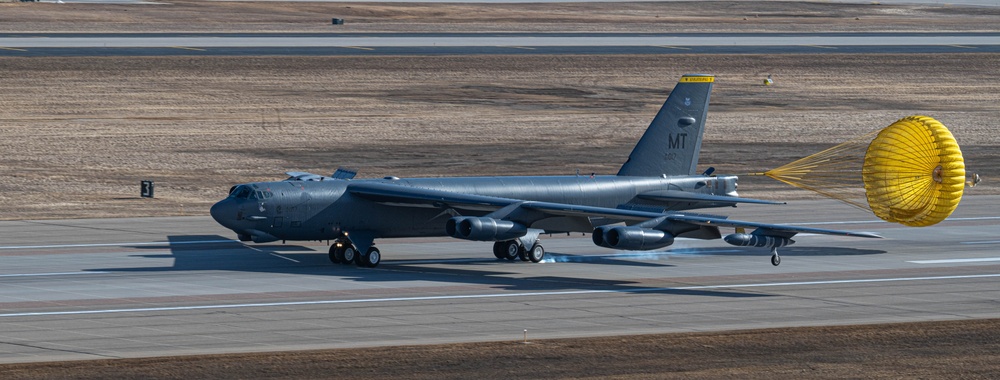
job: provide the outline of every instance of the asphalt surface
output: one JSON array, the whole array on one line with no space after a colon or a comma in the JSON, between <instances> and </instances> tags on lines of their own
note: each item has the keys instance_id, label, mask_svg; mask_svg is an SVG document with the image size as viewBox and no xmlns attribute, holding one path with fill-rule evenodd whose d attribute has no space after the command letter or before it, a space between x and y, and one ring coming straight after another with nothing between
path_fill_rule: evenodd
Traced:
<instances>
[{"instance_id":1,"label":"asphalt surface","mask_svg":"<svg viewBox=\"0 0 1000 380\"><path fill-rule=\"evenodd\" d=\"M323 242L253 245L232 242L232 234L205 217L0 222L0 362L15 362L480 341L510 341L546 338L914 321L1000 317L1000 258L997 253L1000 196L967 196L951 219L930 228L909 228L877 221L871 214L833 201L797 201L781 206L752 205L710 211L737 219L876 232L885 240L800 234L795 245L781 249L783 261L780 267L771 267L766 249L729 246L721 241L680 240L671 249L652 252L617 252L593 246L588 237L544 237L549 259L540 264L493 260L489 244L443 238L378 241L385 258L377 269L329 264Z\"/></svg>"},{"instance_id":2,"label":"asphalt surface","mask_svg":"<svg viewBox=\"0 0 1000 380\"><path fill-rule=\"evenodd\" d=\"M308 34L227 33L213 34L184 33L142 34L102 34L32 33L0 35L0 56L152 56L175 55L457 55L480 54L744 54L855 53L915 53L1000 52L1000 33L973 33L879 33L727 34L723 33L683 34L587 33L490 33L486 34L448 33L405 34L395 33L330 33Z\"/></svg>"}]
</instances>

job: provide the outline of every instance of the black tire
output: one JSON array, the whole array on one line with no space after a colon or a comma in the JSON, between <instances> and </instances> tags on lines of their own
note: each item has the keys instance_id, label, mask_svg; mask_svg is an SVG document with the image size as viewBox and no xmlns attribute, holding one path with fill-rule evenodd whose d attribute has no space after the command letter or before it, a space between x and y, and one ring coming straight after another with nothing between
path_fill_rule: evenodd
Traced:
<instances>
[{"instance_id":1,"label":"black tire","mask_svg":"<svg viewBox=\"0 0 1000 380\"><path fill-rule=\"evenodd\" d=\"M771 262L773 266L779 266L781 262L781 259L779 255L775 254L774 253L771 257Z\"/></svg>"},{"instance_id":2,"label":"black tire","mask_svg":"<svg viewBox=\"0 0 1000 380\"><path fill-rule=\"evenodd\" d=\"M518 255L518 259L523 262L525 262L529 261L529 259L527 255L527 250L522 248L521 250L520 248Z\"/></svg>"},{"instance_id":3,"label":"black tire","mask_svg":"<svg viewBox=\"0 0 1000 380\"><path fill-rule=\"evenodd\" d=\"M527 253L526 255L530 261L534 263L538 263L544 259L545 251L543 247L540 244L536 243Z\"/></svg>"},{"instance_id":4,"label":"black tire","mask_svg":"<svg viewBox=\"0 0 1000 380\"><path fill-rule=\"evenodd\" d=\"M502 242L495 242L493 246L493 252L494 256L498 259L503 259L505 258L503 253L504 243Z\"/></svg>"},{"instance_id":5,"label":"black tire","mask_svg":"<svg viewBox=\"0 0 1000 380\"><path fill-rule=\"evenodd\" d=\"M363 255L359 255L357 259L357 265L364 267L373 268L378 266L381 260L381 254L379 250L374 247L370 247L368 252Z\"/></svg>"},{"instance_id":6,"label":"black tire","mask_svg":"<svg viewBox=\"0 0 1000 380\"><path fill-rule=\"evenodd\" d=\"M354 263L357 259L358 255L357 251L355 247L351 245L347 245L341 249L342 254L340 256L342 264L348 265Z\"/></svg>"},{"instance_id":7,"label":"black tire","mask_svg":"<svg viewBox=\"0 0 1000 380\"><path fill-rule=\"evenodd\" d=\"M329 250L329 258L332 263L336 264L340 264L340 260L338 256L338 251L337 253L338 248L336 244L332 244Z\"/></svg>"},{"instance_id":8,"label":"black tire","mask_svg":"<svg viewBox=\"0 0 1000 380\"><path fill-rule=\"evenodd\" d=\"M503 258L509 261L513 261L517 259L523 249L518 241L515 239L504 243L502 252Z\"/></svg>"}]
</instances>

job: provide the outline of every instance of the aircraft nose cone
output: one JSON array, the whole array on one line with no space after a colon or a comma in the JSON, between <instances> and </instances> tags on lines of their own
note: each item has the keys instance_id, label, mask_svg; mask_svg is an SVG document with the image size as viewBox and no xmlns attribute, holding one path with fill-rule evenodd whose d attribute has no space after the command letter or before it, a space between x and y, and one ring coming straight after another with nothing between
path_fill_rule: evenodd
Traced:
<instances>
[{"instance_id":1,"label":"aircraft nose cone","mask_svg":"<svg viewBox=\"0 0 1000 380\"><path fill-rule=\"evenodd\" d=\"M236 206L230 199L225 199L213 205L210 210L210 214L217 223L228 228L233 229L233 225L236 220Z\"/></svg>"}]
</instances>

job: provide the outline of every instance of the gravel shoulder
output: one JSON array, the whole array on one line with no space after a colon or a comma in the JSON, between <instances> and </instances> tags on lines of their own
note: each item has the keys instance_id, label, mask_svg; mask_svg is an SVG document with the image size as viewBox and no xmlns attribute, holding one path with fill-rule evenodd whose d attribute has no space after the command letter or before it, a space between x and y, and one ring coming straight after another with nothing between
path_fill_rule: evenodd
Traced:
<instances>
[{"instance_id":1,"label":"gravel shoulder","mask_svg":"<svg viewBox=\"0 0 1000 380\"><path fill-rule=\"evenodd\" d=\"M216 379L299 379L303 378L372 379L398 378L417 379L500 379L523 378L568 379L710 379L727 378L756 379L831 379L860 378L875 379L932 378L992 379L1000 373L1000 320L984 320L850 326L810 327L706 333L625 336L529 341L528 345L520 341L310 351L192 356L0 365L5 379L79 379L102 378L169 379L211 378Z\"/></svg>"}]
</instances>

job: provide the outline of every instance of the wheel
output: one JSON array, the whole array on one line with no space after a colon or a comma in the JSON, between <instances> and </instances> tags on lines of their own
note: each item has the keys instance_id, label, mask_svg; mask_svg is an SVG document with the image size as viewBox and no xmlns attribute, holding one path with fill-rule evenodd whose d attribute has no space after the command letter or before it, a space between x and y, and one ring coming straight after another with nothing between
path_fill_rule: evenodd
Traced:
<instances>
[{"instance_id":1,"label":"wheel","mask_svg":"<svg viewBox=\"0 0 1000 380\"><path fill-rule=\"evenodd\" d=\"M527 250L522 248L523 249L519 249L518 255L518 259L520 259L520 261L525 262L529 261L528 254Z\"/></svg>"},{"instance_id":2,"label":"wheel","mask_svg":"<svg viewBox=\"0 0 1000 380\"><path fill-rule=\"evenodd\" d=\"M336 263L340 264L344 264L345 247L341 246L335 249L334 253L336 261Z\"/></svg>"},{"instance_id":3,"label":"wheel","mask_svg":"<svg viewBox=\"0 0 1000 380\"><path fill-rule=\"evenodd\" d=\"M536 263L540 262L544 258L545 252L544 248L540 244L536 243L527 253L528 258L531 262Z\"/></svg>"},{"instance_id":4,"label":"wheel","mask_svg":"<svg viewBox=\"0 0 1000 380\"><path fill-rule=\"evenodd\" d=\"M340 260L338 256L338 249L337 244L332 244L329 250L329 258L331 262L335 264L339 264Z\"/></svg>"},{"instance_id":5,"label":"wheel","mask_svg":"<svg viewBox=\"0 0 1000 380\"><path fill-rule=\"evenodd\" d=\"M502 254L503 254L503 258L507 259L509 261L515 260L523 249L520 244L517 240L511 240L504 243Z\"/></svg>"},{"instance_id":6,"label":"wheel","mask_svg":"<svg viewBox=\"0 0 1000 380\"><path fill-rule=\"evenodd\" d=\"M340 256L342 264L350 264L356 261L358 255L356 250L353 246L349 245L342 248L343 254Z\"/></svg>"},{"instance_id":7,"label":"wheel","mask_svg":"<svg viewBox=\"0 0 1000 380\"><path fill-rule=\"evenodd\" d=\"M773 266L779 266L781 261L781 260L780 256L775 253L771 257L771 262Z\"/></svg>"},{"instance_id":8,"label":"wheel","mask_svg":"<svg viewBox=\"0 0 1000 380\"><path fill-rule=\"evenodd\" d=\"M495 242L493 246L493 252L494 256L498 259L504 259L504 247L503 242Z\"/></svg>"},{"instance_id":9,"label":"wheel","mask_svg":"<svg viewBox=\"0 0 1000 380\"><path fill-rule=\"evenodd\" d=\"M370 247L368 252L362 255L358 255L356 262L358 266L363 267L375 268L380 262L381 258L380 251L374 247Z\"/></svg>"}]
</instances>

